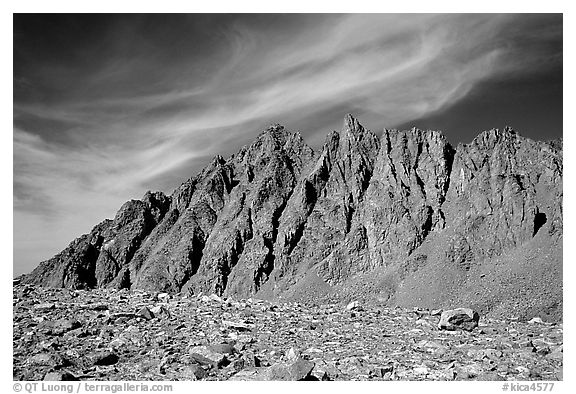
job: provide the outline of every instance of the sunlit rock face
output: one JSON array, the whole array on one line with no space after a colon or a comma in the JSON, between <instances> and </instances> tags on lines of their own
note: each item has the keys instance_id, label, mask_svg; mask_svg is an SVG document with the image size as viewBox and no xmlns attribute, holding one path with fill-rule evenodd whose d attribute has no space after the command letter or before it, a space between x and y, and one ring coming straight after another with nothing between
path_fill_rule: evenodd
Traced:
<instances>
[{"instance_id":1,"label":"sunlit rock face","mask_svg":"<svg viewBox=\"0 0 576 394\"><path fill-rule=\"evenodd\" d=\"M428 130L385 130L379 138L348 114L340 131L329 133L322 147L315 152L299 135L274 124L260 134L255 141L227 159L218 156L196 176L188 179L168 197L159 191L125 203L112 221L107 219L21 279L24 283L79 289L107 287L190 293L214 293L225 296L296 299L312 302L353 297L377 299L385 303L407 306L448 307L457 301L485 312L523 316L539 314L561 319L562 299L562 188L563 170L561 141L538 142L522 137L510 129L484 131L469 144L452 147L441 132Z\"/></svg>"}]
</instances>

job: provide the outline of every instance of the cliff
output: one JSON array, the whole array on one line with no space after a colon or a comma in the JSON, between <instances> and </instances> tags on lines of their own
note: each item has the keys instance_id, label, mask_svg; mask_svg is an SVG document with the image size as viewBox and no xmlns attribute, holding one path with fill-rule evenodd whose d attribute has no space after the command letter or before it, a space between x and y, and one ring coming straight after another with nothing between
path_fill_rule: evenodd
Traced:
<instances>
[{"instance_id":1,"label":"cliff","mask_svg":"<svg viewBox=\"0 0 576 394\"><path fill-rule=\"evenodd\" d=\"M385 130L380 139L348 114L340 132L331 132L319 152L309 147L298 133L292 133L275 124L260 134L254 142L226 160L218 156L196 176L188 179L168 197L159 191L125 203L112 221L107 219L21 279L24 283L77 289L107 287L195 293L203 292L242 298L289 299L310 302L339 299L364 298L391 305L443 308L460 302L487 313L528 318L538 315L554 321L562 318L562 142L536 142L519 135L511 129L484 131L469 144L452 147L440 131L406 130Z\"/></svg>"}]
</instances>

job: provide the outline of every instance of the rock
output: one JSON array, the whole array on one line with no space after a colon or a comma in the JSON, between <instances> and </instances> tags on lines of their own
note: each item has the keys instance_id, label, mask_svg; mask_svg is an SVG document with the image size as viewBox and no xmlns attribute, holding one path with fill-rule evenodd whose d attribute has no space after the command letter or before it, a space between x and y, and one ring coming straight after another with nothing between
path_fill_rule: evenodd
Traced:
<instances>
[{"instance_id":1,"label":"rock","mask_svg":"<svg viewBox=\"0 0 576 394\"><path fill-rule=\"evenodd\" d=\"M236 322L224 320L223 319L222 324L227 327L241 332L246 331L250 331L253 327L249 324L244 323L240 322Z\"/></svg>"},{"instance_id":2,"label":"rock","mask_svg":"<svg viewBox=\"0 0 576 394\"><path fill-rule=\"evenodd\" d=\"M227 355L231 355L237 352L233 345L226 343L222 344L215 344L208 346L208 349L213 352L216 353Z\"/></svg>"},{"instance_id":3,"label":"rock","mask_svg":"<svg viewBox=\"0 0 576 394\"><path fill-rule=\"evenodd\" d=\"M441 309L435 309L430 312L431 317L432 316L437 316L442 314L443 310Z\"/></svg>"},{"instance_id":4,"label":"rock","mask_svg":"<svg viewBox=\"0 0 576 394\"><path fill-rule=\"evenodd\" d=\"M388 365L384 366L381 366L373 368L370 372L370 376L383 379L393 372L393 365Z\"/></svg>"},{"instance_id":5,"label":"rock","mask_svg":"<svg viewBox=\"0 0 576 394\"><path fill-rule=\"evenodd\" d=\"M294 362L298 360L301 356L300 352L295 348L293 347L291 347L286 354L286 360L290 362Z\"/></svg>"},{"instance_id":6,"label":"rock","mask_svg":"<svg viewBox=\"0 0 576 394\"><path fill-rule=\"evenodd\" d=\"M312 373L316 378L317 380L324 381L328 381L335 380L340 376L340 371L331 363L329 363L324 360L320 359L321 360L315 360L315 365Z\"/></svg>"},{"instance_id":7,"label":"rock","mask_svg":"<svg viewBox=\"0 0 576 394\"><path fill-rule=\"evenodd\" d=\"M262 367L263 365L261 359L257 356L253 354L248 354L244 353L243 355L242 353L242 362L243 360L245 366L250 367Z\"/></svg>"},{"instance_id":8,"label":"rock","mask_svg":"<svg viewBox=\"0 0 576 394\"><path fill-rule=\"evenodd\" d=\"M56 371L52 372L49 372L45 375L43 380L46 381L78 381L79 379L77 378L72 374L66 371Z\"/></svg>"},{"instance_id":9,"label":"rock","mask_svg":"<svg viewBox=\"0 0 576 394\"><path fill-rule=\"evenodd\" d=\"M532 319L528 321L528 323L533 324L542 324L544 323L540 317L536 317L532 318Z\"/></svg>"},{"instance_id":10,"label":"rock","mask_svg":"<svg viewBox=\"0 0 576 394\"><path fill-rule=\"evenodd\" d=\"M152 316L160 318L170 318L171 315L169 310L165 307L161 305L159 305L154 307L149 310Z\"/></svg>"},{"instance_id":11,"label":"rock","mask_svg":"<svg viewBox=\"0 0 576 394\"><path fill-rule=\"evenodd\" d=\"M204 303L196 297L182 298L180 294L161 306L170 307L170 319L135 319L135 311L157 297L152 293L100 289L78 292L76 297L70 298L68 290L36 287L28 292L21 301L44 299L63 306L50 311L47 320L32 313L30 308L15 308L13 318L13 370L15 380L43 380L49 372L67 372L80 379L125 380L155 379L164 380L265 380L272 379L339 380L456 380L504 379L519 381L557 379L563 366L563 324L531 324L525 321L498 320L486 315L482 320L483 334L435 329L439 318L419 310L366 303L361 314L353 319L338 299L330 305L278 302L272 312L268 302L255 299L238 301L238 307L212 301ZM59 336L40 328L45 321L49 329L55 320L82 319L82 326ZM104 313L84 306L108 303L110 309ZM106 361L108 353L113 353L112 360ZM315 366L308 374L309 362ZM309 327L313 324L319 327L314 330Z\"/></svg>"},{"instance_id":12,"label":"rock","mask_svg":"<svg viewBox=\"0 0 576 394\"><path fill-rule=\"evenodd\" d=\"M55 309L55 307L56 307L54 303L40 303L33 306L33 309L37 311L47 311Z\"/></svg>"},{"instance_id":13,"label":"rock","mask_svg":"<svg viewBox=\"0 0 576 394\"><path fill-rule=\"evenodd\" d=\"M312 371L314 369L315 363L306 360L300 359L291 363L278 363L271 366L266 373L266 380L283 381L295 381L310 380Z\"/></svg>"},{"instance_id":14,"label":"rock","mask_svg":"<svg viewBox=\"0 0 576 394\"><path fill-rule=\"evenodd\" d=\"M209 300L216 302L222 303L223 302L222 297L221 299L218 295L214 294L212 294L209 296Z\"/></svg>"},{"instance_id":15,"label":"rock","mask_svg":"<svg viewBox=\"0 0 576 394\"><path fill-rule=\"evenodd\" d=\"M497 361L499 359L503 356L503 352L499 350L495 349L487 349L483 350L483 357L493 360Z\"/></svg>"},{"instance_id":16,"label":"rock","mask_svg":"<svg viewBox=\"0 0 576 394\"><path fill-rule=\"evenodd\" d=\"M196 364L192 364L192 365L185 366L182 371L182 375L190 380L200 380L205 378L206 376L206 372L200 365Z\"/></svg>"},{"instance_id":17,"label":"rock","mask_svg":"<svg viewBox=\"0 0 576 394\"><path fill-rule=\"evenodd\" d=\"M236 373L242 370L246 367L246 363L244 359L236 359L229 364L230 368Z\"/></svg>"},{"instance_id":18,"label":"rock","mask_svg":"<svg viewBox=\"0 0 576 394\"><path fill-rule=\"evenodd\" d=\"M492 327L482 327L484 328L480 329L480 334L494 335L498 335L498 330Z\"/></svg>"},{"instance_id":19,"label":"rock","mask_svg":"<svg viewBox=\"0 0 576 394\"><path fill-rule=\"evenodd\" d=\"M46 331L46 333L53 335L58 336L62 335L67 332L81 327L81 323L73 318L68 319L60 319L53 321L45 321L41 323L39 327Z\"/></svg>"},{"instance_id":20,"label":"rock","mask_svg":"<svg viewBox=\"0 0 576 394\"><path fill-rule=\"evenodd\" d=\"M231 377L230 377L229 381L259 381L268 380L266 377L265 368L253 368L249 369L245 369L238 372Z\"/></svg>"},{"instance_id":21,"label":"rock","mask_svg":"<svg viewBox=\"0 0 576 394\"><path fill-rule=\"evenodd\" d=\"M563 360L563 345L560 345L551 351L546 357L550 359L553 359L561 361Z\"/></svg>"},{"instance_id":22,"label":"rock","mask_svg":"<svg viewBox=\"0 0 576 394\"><path fill-rule=\"evenodd\" d=\"M423 366L419 367L417 367L413 368L413 372L417 375L426 375L429 373L429 369L427 367Z\"/></svg>"},{"instance_id":23,"label":"rock","mask_svg":"<svg viewBox=\"0 0 576 394\"><path fill-rule=\"evenodd\" d=\"M32 365L42 365L57 368L68 365L69 361L57 353L40 353L27 358L27 364Z\"/></svg>"},{"instance_id":24,"label":"rock","mask_svg":"<svg viewBox=\"0 0 576 394\"><path fill-rule=\"evenodd\" d=\"M360 307L360 305L358 301L354 301L352 302L351 302L346 306L346 310L350 311L354 310L358 310Z\"/></svg>"},{"instance_id":25,"label":"rock","mask_svg":"<svg viewBox=\"0 0 576 394\"><path fill-rule=\"evenodd\" d=\"M471 331L478 326L479 314L471 309L467 308L459 308L455 309L449 310L442 312L440 320L438 327L439 329L452 330L460 329L468 331Z\"/></svg>"},{"instance_id":26,"label":"rock","mask_svg":"<svg viewBox=\"0 0 576 394\"><path fill-rule=\"evenodd\" d=\"M116 364L119 360L118 355L113 352L107 351L99 351L92 353L89 357L91 365L96 365L103 366L112 365Z\"/></svg>"},{"instance_id":27,"label":"rock","mask_svg":"<svg viewBox=\"0 0 576 394\"><path fill-rule=\"evenodd\" d=\"M563 381L563 368L560 368L558 372L556 372L555 376L559 381Z\"/></svg>"},{"instance_id":28,"label":"rock","mask_svg":"<svg viewBox=\"0 0 576 394\"><path fill-rule=\"evenodd\" d=\"M506 379L498 374L494 372L486 372L474 377L474 380L479 381L506 381Z\"/></svg>"},{"instance_id":29,"label":"rock","mask_svg":"<svg viewBox=\"0 0 576 394\"><path fill-rule=\"evenodd\" d=\"M549 354L550 352L550 351L549 347L542 347L538 349L537 349L536 353L541 356L545 356Z\"/></svg>"},{"instance_id":30,"label":"rock","mask_svg":"<svg viewBox=\"0 0 576 394\"><path fill-rule=\"evenodd\" d=\"M203 365L210 365L219 368L227 364L228 360L224 354L211 350L211 348L207 346L197 346L190 348L189 352L191 357L197 362Z\"/></svg>"},{"instance_id":31,"label":"rock","mask_svg":"<svg viewBox=\"0 0 576 394\"><path fill-rule=\"evenodd\" d=\"M109 306L103 303L98 303L100 304L86 304L80 305L80 308L85 309L96 311L105 311L109 309Z\"/></svg>"},{"instance_id":32,"label":"rock","mask_svg":"<svg viewBox=\"0 0 576 394\"><path fill-rule=\"evenodd\" d=\"M444 354L448 351L447 347L437 342L433 341L426 340L422 340L417 343L416 344L417 347L422 349L427 352L433 354L437 356L440 356Z\"/></svg>"},{"instance_id":33,"label":"rock","mask_svg":"<svg viewBox=\"0 0 576 394\"><path fill-rule=\"evenodd\" d=\"M144 306L138 311L136 315L139 317L141 317L147 320L150 320L154 318L154 314L152 312L148 307Z\"/></svg>"},{"instance_id":34,"label":"rock","mask_svg":"<svg viewBox=\"0 0 576 394\"><path fill-rule=\"evenodd\" d=\"M133 313L112 313L114 314L110 314L108 318L108 322L111 323L120 324L128 322L129 320L134 318L141 317L140 315Z\"/></svg>"}]
</instances>

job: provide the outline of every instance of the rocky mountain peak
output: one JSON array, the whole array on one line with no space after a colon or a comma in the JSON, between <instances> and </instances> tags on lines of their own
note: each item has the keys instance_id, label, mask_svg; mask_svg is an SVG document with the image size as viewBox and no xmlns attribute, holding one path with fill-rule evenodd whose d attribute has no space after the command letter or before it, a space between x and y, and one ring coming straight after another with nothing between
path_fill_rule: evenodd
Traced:
<instances>
[{"instance_id":1,"label":"rocky mountain peak","mask_svg":"<svg viewBox=\"0 0 576 394\"><path fill-rule=\"evenodd\" d=\"M259 134L255 143L260 142L269 149L274 150L282 148L285 144L287 140L292 134L283 126L279 124L272 124Z\"/></svg>"},{"instance_id":2,"label":"rocky mountain peak","mask_svg":"<svg viewBox=\"0 0 576 394\"><path fill-rule=\"evenodd\" d=\"M343 124L342 131L344 132L348 132L354 135L354 134L358 134L364 132L364 128L355 117L351 114L347 114L344 119Z\"/></svg>"},{"instance_id":3,"label":"rocky mountain peak","mask_svg":"<svg viewBox=\"0 0 576 394\"><path fill-rule=\"evenodd\" d=\"M497 144L513 144L513 141L518 138L522 138L515 130L508 126L503 129L494 128L481 133L472 141L471 145L474 145L485 148L490 149L494 148Z\"/></svg>"},{"instance_id":4,"label":"rocky mountain peak","mask_svg":"<svg viewBox=\"0 0 576 394\"><path fill-rule=\"evenodd\" d=\"M371 131L367 130L361 125L359 121L350 114L345 117L341 131L339 133L340 146L344 149L354 149L354 147L363 144L368 144L372 145L377 138Z\"/></svg>"},{"instance_id":5,"label":"rocky mountain peak","mask_svg":"<svg viewBox=\"0 0 576 394\"><path fill-rule=\"evenodd\" d=\"M359 297L379 299L390 305L444 307L460 302L496 316L512 311L520 317L540 313L557 320L562 311L562 143L542 143L523 138L510 128L486 130L470 143L453 148L441 132L430 130L385 130L380 139L350 114L345 117L341 131L330 133L318 154L300 136L274 123L253 141L227 160L219 156L169 195L149 192L140 200L132 200L123 205L114 219L104 221L22 279L23 283L72 288L122 288L191 293L210 292L231 296L316 301Z\"/></svg>"}]
</instances>

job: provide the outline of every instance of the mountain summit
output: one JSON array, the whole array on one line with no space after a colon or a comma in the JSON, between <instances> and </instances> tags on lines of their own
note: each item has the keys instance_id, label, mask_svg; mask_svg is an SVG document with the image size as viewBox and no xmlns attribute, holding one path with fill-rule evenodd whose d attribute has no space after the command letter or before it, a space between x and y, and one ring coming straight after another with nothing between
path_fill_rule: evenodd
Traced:
<instances>
[{"instance_id":1,"label":"mountain summit","mask_svg":"<svg viewBox=\"0 0 576 394\"><path fill-rule=\"evenodd\" d=\"M226 160L219 155L197 175L187 180L170 195L148 192L142 199L125 202L112 221L106 219L54 257L41 263L32 273L22 276L22 282L54 287L81 288L109 287L195 293L213 293L228 296L320 302L324 299L368 299L393 305L441 308L463 303L486 313L527 318L535 316L556 320L562 317L562 190L563 168L561 143L532 141L509 129L484 131L470 143L452 147L441 132L426 130L384 130L381 139L366 129L353 117L347 114L341 131L329 133L319 152L308 146L299 133L291 133L278 124L268 127L254 142Z\"/></svg>"}]
</instances>

